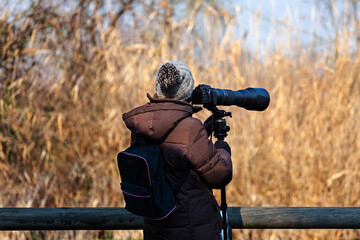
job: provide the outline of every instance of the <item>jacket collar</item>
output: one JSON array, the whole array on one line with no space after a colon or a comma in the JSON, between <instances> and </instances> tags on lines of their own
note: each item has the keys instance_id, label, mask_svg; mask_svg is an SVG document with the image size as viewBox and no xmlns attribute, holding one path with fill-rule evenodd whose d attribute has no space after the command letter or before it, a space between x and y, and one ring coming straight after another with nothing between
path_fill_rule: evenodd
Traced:
<instances>
[{"instance_id":1,"label":"jacket collar","mask_svg":"<svg viewBox=\"0 0 360 240\"><path fill-rule=\"evenodd\" d=\"M170 102L178 104L185 105L192 107L194 113L198 112L202 110L202 107L193 105L188 102L179 100L172 99L160 98L153 97L148 93L147 92L147 96L151 103L159 103Z\"/></svg>"}]
</instances>

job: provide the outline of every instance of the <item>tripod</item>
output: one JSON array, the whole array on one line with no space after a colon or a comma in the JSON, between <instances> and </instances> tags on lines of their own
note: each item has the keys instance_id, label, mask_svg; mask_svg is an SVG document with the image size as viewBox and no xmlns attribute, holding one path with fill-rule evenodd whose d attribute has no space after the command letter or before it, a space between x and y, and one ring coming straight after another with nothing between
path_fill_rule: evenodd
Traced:
<instances>
[{"instance_id":1,"label":"tripod","mask_svg":"<svg viewBox=\"0 0 360 240\"><path fill-rule=\"evenodd\" d=\"M214 133L214 135L217 140L217 142L221 142L225 140L223 139L228 135L227 132L230 131L230 127L226 125L226 121L224 117L228 116L232 117L231 112L227 112L222 110L220 110L214 106L211 107L212 115L212 129ZM221 214L223 219L223 223L221 235L223 240L231 240L232 238L232 233L231 228L228 222L227 209L226 194L225 187L224 187L222 188L221 189L221 206L220 204Z\"/></svg>"}]
</instances>

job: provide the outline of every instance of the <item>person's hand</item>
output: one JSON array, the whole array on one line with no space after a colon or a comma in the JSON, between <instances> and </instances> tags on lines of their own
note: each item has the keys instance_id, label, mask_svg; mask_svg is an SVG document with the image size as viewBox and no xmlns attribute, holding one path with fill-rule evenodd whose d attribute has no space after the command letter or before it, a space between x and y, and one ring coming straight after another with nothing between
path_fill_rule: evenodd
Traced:
<instances>
[{"instance_id":1,"label":"person's hand","mask_svg":"<svg viewBox=\"0 0 360 240\"><path fill-rule=\"evenodd\" d=\"M213 115L212 115L206 119L204 123L204 126L208 134L209 137L212 133L213 131Z\"/></svg>"},{"instance_id":2,"label":"person's hand","mask_svg":"<svg viewBox=\"0 0 360 240\"><path fill-rule=\"evenodd\" d=\"M215 144L216 149L222 149L226 150L231 156L231 149L228 143L224 141L216 141Z\"/></svg>"}]
</instances>

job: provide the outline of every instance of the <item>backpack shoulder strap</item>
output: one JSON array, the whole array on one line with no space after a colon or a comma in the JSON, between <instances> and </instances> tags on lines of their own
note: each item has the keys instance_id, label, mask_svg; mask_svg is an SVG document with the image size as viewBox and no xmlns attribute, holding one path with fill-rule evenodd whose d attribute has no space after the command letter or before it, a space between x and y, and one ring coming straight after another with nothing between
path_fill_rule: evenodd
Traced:
<instances>
[{"instance_id":1,"label":"backpack shoulder strap","mask_svg":"<svg viewBox=\"0 0 360 240\"><path fill-rule=\"evenodd\" d=\"M190 162L187 161L186 165L186 169L184 173L180 179L177 183L175 187L172 187L173 191L176 197L179 192L181 187L187 178L190 174L190 168L191 170ZM170 134L179 124L181 122L185 119L187 119L189 116L182 118L178 123L169 133Z\"/></svg>"},{"instance_id":2,"label":"backpack shoulder strap","mask_svg":"<svg viewBox=\"0 0 360 240\"><path fill-rule=\"evenodd\" d=\"M187 170L186 168L185 172L178 182L175 187L172 188L176 197L177 193L178 194L181 188L181 187L187 178L190 174L190 168L189 164L191 163L187 163Z\"/></svg>"}]
</instances>

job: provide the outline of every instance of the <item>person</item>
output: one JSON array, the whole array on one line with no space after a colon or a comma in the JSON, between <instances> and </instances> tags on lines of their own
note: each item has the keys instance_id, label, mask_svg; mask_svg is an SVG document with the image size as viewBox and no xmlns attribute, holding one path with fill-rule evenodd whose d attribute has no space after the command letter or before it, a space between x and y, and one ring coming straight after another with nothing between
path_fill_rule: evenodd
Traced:
<instances>
[{"instance_id":1,"label":"person","mask_svg":"<svg viewBox=\"0 0 360 240\"><path fill-rule=\"evenodd\" d=\"M192 113L199 112L202 108L190 104L194 84L194 80L190 70L185 63L178 61L170 61L160 66L156 74L155 87L156 93L153 97L147 94L149 102L128 112L123 114L123 119L127 127L131 132L132 142L136 141L136 136L140 136L147 141L159 143L164 159L165 178L173 188L185 177L176 196L176 209L163 220L156 220L144 219L144 239L197 239L221 239L222 220L218 203L212 193L212 189L219 189L227 185L232 180L232 164L229 144L225 143L214 145L209 138L208 132L204 125L199 119L192 117Z\"/></svg>"}]
</instances>

